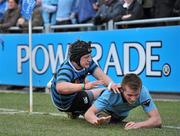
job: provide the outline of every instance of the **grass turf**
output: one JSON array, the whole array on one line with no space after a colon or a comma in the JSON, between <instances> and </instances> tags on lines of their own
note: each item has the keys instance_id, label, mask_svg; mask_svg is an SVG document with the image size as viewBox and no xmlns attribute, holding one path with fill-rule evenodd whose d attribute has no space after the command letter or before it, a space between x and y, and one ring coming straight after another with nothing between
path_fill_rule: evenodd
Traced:
<instances>
[{"instance_id":1,"label":"grass turf","mask_svg":"<svg viewBox=\"0 0 180 136\"><path fill-rule=\"evenodd\" d=\"M129 131L124 130L122 125L118 124L114 125L104 125L96 127L89 124L83 119L72 120L66 117L61 116L43 115L33 115L26 113L19 113L14 115L4 114L0 114L0 136L32 136L30 135L37 136L95 136L115 136L119 135L124 136L148 136L179 136L180 132L180 129L165 128L159 129L157 128L149 129L127 130ZM180 105L179 107L180 102L155 102L158 108L162 117L163 125L168 126L173 126L180 127L180 115L179 113L180 109ZM16 109L21 110L28 110L28 98L29 98L28 94L22 93L0 93L0 108ZM33 111L40 112L48 112L59 113L53 106L49 95L41 93L33 93L33 100L34 104L33 107ZM140 107L133 110L130 114L126 121L140 121L146 119L146 116Z\"/></svg>"}]
</instances>

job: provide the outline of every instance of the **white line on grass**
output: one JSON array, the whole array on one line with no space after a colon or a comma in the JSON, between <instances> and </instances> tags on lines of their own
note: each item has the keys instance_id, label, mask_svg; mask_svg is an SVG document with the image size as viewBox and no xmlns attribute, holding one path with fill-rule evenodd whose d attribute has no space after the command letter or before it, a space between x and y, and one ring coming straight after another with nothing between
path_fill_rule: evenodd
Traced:
<instances>
[{"instance_id":1,"label":"white line on grass","mask_svg":"<svg viewBox=\"0 0 180 136\"><path fill-rule=\"evenodd\" d=\"M21 111L25 111L23 110L12 109L4 108L0 108L0 111L5 111L12 112Z\"/></svg>"},{"instance_id":2,"label":"white line on grass","mask_svg":"<svg viewBox=\"0 0 180 136\"><path fill-rule=\"evenodd\" d=\"M17 90L0 90L0 93L9 93L22 94L27 94L29 92L27 91L21 90L23 91Z\"/></svg>"},{"instance_id":3,"label":"white line on grass","mask_svg":"<svg viewBox=\"0 0 180 136\"><path fill-rule=\"evenodd\" d=\"M180 99L154 99L152 100L156 101L169 102L180 102Z\"/></svg>"},{"instance_id":4,"label":"white line on grass","mask_svg":"<svg viewBox=\"0 0 180 136\"><path fill-rule=\"evenodd\" d=\"M180 129L180 127L176 126L163 126L163 128L167 128L174 129Z\"/></svg>"},{"instance_id":5,"label":"white line on grass","mask_svg":"<svg viewBox=\"0 0 180 136\"><path fill-rule=\"evenodd\" d=\"M37 115L35 114L40 115L47 115L58 116L67 117L67 115L62 113L57 113L43 112L34 112L30 113L31 112L21 110L13 109L0 108L0 114L13 114L24 113L28 113L31 115Z\"/></svg>"},{"instance_id":6,"label":"white line on grass","mask_svg":"<svg viewBox=\"0 0 180 136\"><path fill-rule=\"evenodd\" d=\"M34 112L30 113L27 111L20 110L14 109L10 109L0 108L0 114L9 115L13 115L23 113L29 113L31 115L47 115L56 116L67 117L67 115L65 114L56 113L44 112ZM163 126L163 128L177 129L180 130L180 127L178 126L165 126L167 125ZM80 118L83 118L83 116L80 116Z\"/></svg>"}]
</instances>

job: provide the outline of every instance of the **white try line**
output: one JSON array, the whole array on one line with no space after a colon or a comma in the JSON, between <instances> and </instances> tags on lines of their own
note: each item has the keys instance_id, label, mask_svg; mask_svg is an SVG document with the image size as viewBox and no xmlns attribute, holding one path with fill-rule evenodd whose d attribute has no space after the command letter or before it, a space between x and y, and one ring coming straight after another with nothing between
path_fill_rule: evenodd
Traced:
<instances>
[{"instance_id":1,"label":"white try line","mask_svg":"<svg viewBox=\"0 0 180 136\"><path fill-rule=\"evenodd\" d=\"M152 99L155 101L159 101L162 102L160 101L165 102L180 102L180 99Z\"/></svg>"},{"instance_id":2,"label":"white try line","mask_svg":"<svg viewBox=\"0 0 180 136\"><path fill-rule=\"evenodd\" d=\"M178 126L163 126L163 128L167 128L174 129L179 129L180 131L180 127Z\"/></svg>"},{"instance_id":3,"label":"white try line","mask_svg":"<svg viewBox=\"0 0 180 136\"><path fill-rule=\"evenodd\" d=\"M0 114L10 114L11 115L23 113L27 113L31 115L49 115L56 116L67 117L67 115L62 113L58 113L44 112L33 112L31 113L28 111L21 110L13 109L0 108Z\"/></svg>"},{"instance_id":4,"label":"white try line","mask_svg":"<svg viewBox=\"0 0 180 136\"><path fill-rule=\"evenodd\" d=\"M29 113L31 115L47 115L56 116L65 117L69 117L67 115L62 113L60 114L61 113L56 113L42 112L33 112L31 113L27 111L20 110L14 109L10 109L0 108L0 115L4 115L2 114L7 115L12 115L25 113ZM178 126L171 126L165 125L161 127L163 128L176 129L180 130L180 127ZM85 118L82 116L80 116L80 118Z\"/></svg>"}]
</instances>

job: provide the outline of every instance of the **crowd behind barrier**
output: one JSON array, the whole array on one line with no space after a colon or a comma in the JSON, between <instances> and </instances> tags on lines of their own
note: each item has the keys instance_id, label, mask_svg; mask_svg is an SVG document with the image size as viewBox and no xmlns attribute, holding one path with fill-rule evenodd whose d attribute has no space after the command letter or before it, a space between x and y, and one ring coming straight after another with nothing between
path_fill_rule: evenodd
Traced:
<instances>
[{"instance_id":1,"label":"crowd behind barrier","mask_svg":"<svg viewBox=\"0 0 180 136\"><path fill-rule=\"evenodd\" d=\"M130 25L145 24L150 24L162 22L166 21L167 22L180 22L180 17L170 17L168 18L164 18L148 19L144 19L128 21L122 21L118 22L108 21L108 22L101 25L97 26L92 23L79 24L61 25L52 25L48 26L50 27L48 31L45 31L45 28L42 26L38 26L32 27L32 31L35 32L45 33L46 32L51 33L49 32L54 32L54 30L59 29L59 30L64 29L74 28L78 28L78 30L76 29L78 31L83 31L100 30L111 30L120 28L117 26L122 26L127 25L132 26ZM19 33L23 31L22 27L14 26L8 29L10 33L15 33L15 32Z\"/></svg>"},{"instance_id":2,"label":"crowd behind barrier","mask_svg":"<svg viewBox=\"0 0 180 136\"><path fill-rule=\"evenodd\" d=\"M116 29L120 28L139 27L153 26L176 25L180 24L178 19L173 21L166 20L167 18L172 17L180 17L180 0L82 0L84 1L76 0L36 0L36 5L33 12L32 19L33 32L43 33L56 32L79 31L90 30L109 29L113 29L114 23ZM21 14L22 0L0 0L0 33L11 33L18 32L27 33L28 31L28 22ZM158 21L152 21L152 23L148 23L144 19L156 19L159 18L165 18ZM138 23L130 22L136 20L140 20L143 19L143 20ZM113 22L112 24L109 22Z\"/></svg>"}]
</instances>

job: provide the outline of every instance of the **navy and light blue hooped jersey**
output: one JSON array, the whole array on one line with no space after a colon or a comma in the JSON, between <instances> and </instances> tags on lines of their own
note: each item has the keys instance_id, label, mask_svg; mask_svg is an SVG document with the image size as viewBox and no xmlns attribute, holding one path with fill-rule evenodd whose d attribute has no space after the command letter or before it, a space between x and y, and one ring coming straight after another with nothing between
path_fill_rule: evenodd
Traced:
<instances>
[{"instance_id":1,"label":"navy and light blue hooped jersey","mask_svg":"<svg viewBox=\"0 0 180 136\"><path fill-rule=\"evenodd\" d=\"M141 105L143 108L145 112L149 112L156 108L156 107L150 95L148 90L143 86L140 93L140 96L134 104L130 104L123 98L121 94L115 93L111 92L113 91L105 90L99 98L95 101L93 105L100 111L105 110L112 112L114 114L119 117L126 116L128 116L129 111L136 107Z\"/></svg>"},{"instance_id":2,"label":"navy and light blue hooped jersey","mask_svg":"<svg viewBox=\"0 0 180 136\"><path fill-rule=\"evenodd\" d=\"M57 70L57 71L52 82L51 91L51 93L52 99L55 105L59 110L64 111L68 110L68 109L71 105L73 100L77 93L67 94L61 94L57 92L56 88L56 84L62 82L80 83L82 83L84 82L87 75L89 74L93 74L94 70L99 66L92 60L89 67L90 68L85 68L81 70L77 70L72 64L69 59L62 64L60 66Z\"/></svg>"}]
</instances>

